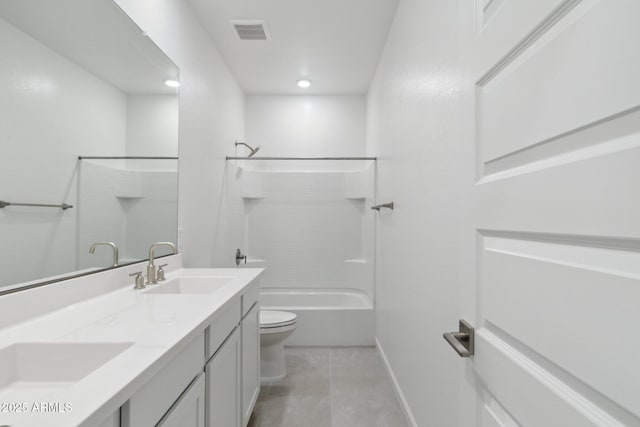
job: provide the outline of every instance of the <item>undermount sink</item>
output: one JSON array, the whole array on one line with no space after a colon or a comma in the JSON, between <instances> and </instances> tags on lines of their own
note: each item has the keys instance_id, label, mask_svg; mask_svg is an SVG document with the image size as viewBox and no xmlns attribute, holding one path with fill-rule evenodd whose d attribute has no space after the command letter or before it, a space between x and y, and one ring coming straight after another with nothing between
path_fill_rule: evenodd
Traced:
<instances>
[{"instance_id":1,"label":"undermount sink","mask_svg":"<svg viewBox=\"0 0 640 427\"><path fill-rule=\"evenodd\" d=\"M19 343L0 349L0 397L8 393L17 398L20 394L38 389L50 391L67 387L81 380L130 347L134 343L126 342L116 343Z\"/></svg>"},{"instance_id":2,"label":"undermount sink","mask_svg":"<svg viewBox=\"0 0 640 427\"><path fill-rule=\"evenodd\" d=\"M174 279L158 285L150 285L155 287L144 292L148 294L206 294L215 292L222 286L234 279L234 277L224 276L195 276L193 277L183 277Z\"/></svg>"}]
</instances>

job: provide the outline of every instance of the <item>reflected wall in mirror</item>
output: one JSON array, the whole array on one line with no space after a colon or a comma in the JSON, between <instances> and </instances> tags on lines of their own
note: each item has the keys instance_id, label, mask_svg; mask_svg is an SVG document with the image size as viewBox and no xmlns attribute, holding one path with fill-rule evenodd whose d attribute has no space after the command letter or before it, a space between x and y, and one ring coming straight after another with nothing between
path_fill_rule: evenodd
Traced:
<instances>
[{"instance_id":1,"label":"reflected wall in mirror","mask_svg":"<svg viewBox=\"0 0 640 427\"><path fill-rule=\"evenodd\" d=\"M176 242L177 211L178 89L165 85L166 80L179 80L178 67L110 0L1 0L0 8L0 202L0 249L0 293L57 277L106 268L112 266L112 249L100 246L90 255L89 250L93 243L109 241L118 244L120 264L147 258L150 243L165 240ZM120 157L171 157L163 160L78 160L79 156ZM72 208L21 206L6 203L69 204Z\"/></svg>"}]
</instances>

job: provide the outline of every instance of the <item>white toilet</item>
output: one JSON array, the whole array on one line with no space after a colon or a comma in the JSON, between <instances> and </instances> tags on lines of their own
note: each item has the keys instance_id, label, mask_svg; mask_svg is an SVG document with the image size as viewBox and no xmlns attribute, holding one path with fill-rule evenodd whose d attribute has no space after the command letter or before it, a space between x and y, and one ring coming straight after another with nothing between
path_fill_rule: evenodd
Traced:
<instances>
[{"instance_id":1,"label":"white toilet","mask_svg":"<svg viewBox=\"0 0 640 427\"><path fill-rule=\"evenodd\" d=\"M286 374L284 346L284 340L293 333L296 327L296 314L283 311L261 310L259 314L260 322L260 362L261 382L266 383L284 378Z\"/></svg>"}]
</instances>

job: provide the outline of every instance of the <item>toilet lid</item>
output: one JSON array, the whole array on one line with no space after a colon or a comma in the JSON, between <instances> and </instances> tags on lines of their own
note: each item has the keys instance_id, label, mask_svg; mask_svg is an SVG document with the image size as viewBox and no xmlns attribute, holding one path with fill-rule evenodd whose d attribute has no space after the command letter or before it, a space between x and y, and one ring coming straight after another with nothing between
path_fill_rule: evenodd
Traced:
<instances>
[{"instance_id":1,"label":"toilet lid","mask_svg":"<svg viewBox=\"0 0 640 427\"><path fill-rule=\"evenodd\" d=\"M259 314L260 328L270 328L284 326L294 323L296 319L296 315L297 314L283 311L261 310Z\"/></svg>"}]
</instances>

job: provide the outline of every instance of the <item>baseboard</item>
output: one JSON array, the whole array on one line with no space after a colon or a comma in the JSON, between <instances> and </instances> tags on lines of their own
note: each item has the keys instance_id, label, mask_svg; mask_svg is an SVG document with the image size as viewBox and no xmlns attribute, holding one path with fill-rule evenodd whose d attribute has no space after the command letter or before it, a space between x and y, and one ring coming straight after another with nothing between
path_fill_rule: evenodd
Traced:
<instances>
[{"instance_id":1,"label":"baseboard","mask_svg":"<svg viewBox=\"0 0 640 427\"><path fill-rule=\"evenodd\" d=\"M418 427L418 426L396 378L380 343L376 336L375 340L376 348L383 362L386 371L391 381L395 395L399 402L403 412L403 414L409 426L414 427Z\"/></svg>"}]
</instances>

